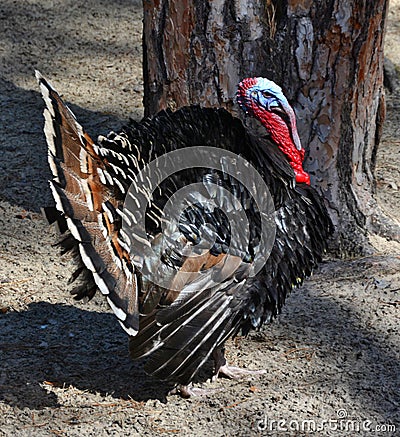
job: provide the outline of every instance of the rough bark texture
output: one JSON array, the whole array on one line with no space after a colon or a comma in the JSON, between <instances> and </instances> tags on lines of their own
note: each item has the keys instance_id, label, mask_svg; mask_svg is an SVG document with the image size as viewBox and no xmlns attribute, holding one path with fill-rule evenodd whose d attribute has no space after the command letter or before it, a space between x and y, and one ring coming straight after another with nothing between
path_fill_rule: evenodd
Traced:
<instances>
[{"instance_id":1,"label":"rough bark texture","mask_svg":"<svg viewBox=\"0 0 400 437\"><path fill-rule=\"evenodd\" d=\"M311 175L313 184L318 186L328 200L333 220L337 228L336 248L342 253L359 252L365 247L365 230L386 231L379 220L380 212L373 195L375 188L373 172L384 114L383 61L383 43L388 0L365 1L357 0L240 0L144 0L144 45L145 109L147 116L167 107L175 108L196 103L207 106L222 106L235 113L237 109L233 101L238 82L244 77L255 76L268 77L281 85L297 113L300 138L307 151L305 167Z\"/></svg>"}]
</instances>

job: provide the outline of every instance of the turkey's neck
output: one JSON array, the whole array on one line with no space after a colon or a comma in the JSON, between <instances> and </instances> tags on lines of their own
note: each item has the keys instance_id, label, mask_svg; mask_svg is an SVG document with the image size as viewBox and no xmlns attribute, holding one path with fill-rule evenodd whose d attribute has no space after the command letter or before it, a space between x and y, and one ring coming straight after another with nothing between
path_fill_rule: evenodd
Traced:
<instances>
[{"instance_id":1,"label":"turkey's neck","mask_svg":"<svg viewBox=\"0 0 400 437\"><path fill-rule=\"evenodd\" d=\"M280 117L273 118L257 107L253 108L253 109L256 116L267 130L273 140L278 146L280 150L284 153L294 171L297 183L305 183L310 185L310 178L308 173L303 168L303 163L305 151L302 147L299 151L296 147L289 131L288 127Z\"/></svg>"}]
</instances>

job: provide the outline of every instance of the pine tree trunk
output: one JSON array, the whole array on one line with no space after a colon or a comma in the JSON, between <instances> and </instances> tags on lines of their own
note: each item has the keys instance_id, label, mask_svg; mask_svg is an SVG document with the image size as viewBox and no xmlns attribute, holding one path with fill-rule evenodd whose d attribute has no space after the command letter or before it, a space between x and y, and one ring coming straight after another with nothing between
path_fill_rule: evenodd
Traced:
<instances>
[{"instance_id":1,"label":"pine tree trunk","mask_svg":"<svg viewBox=\"0 0 400 437\"><path fill-rule=\"evenodd\" d=\"M383 46L388 0L363 1L357 0L161 0L144 0L144 45L145 111L148 116L166 107L174 109L186 105L198 103L205 106L222 106L239 116L234 100L237 84L244 77L263 76L273 80L281 86L296 110L300 137L307 152L305 167L312 177L312 184L320 189L328 201L332 217L337 229L336 248L343 253L360 253L366 248L366 230L389 231L379 219L381 214L374 198L374 166L385 111L383 81Z\"/></svg>"}]
</instances>

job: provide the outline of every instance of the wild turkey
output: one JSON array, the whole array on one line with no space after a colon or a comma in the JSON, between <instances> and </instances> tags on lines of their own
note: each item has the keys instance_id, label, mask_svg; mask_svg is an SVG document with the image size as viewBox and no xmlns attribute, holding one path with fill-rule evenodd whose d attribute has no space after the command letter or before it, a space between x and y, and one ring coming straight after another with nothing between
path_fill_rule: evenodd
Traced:
<instances>
[{"instance_id":1,"label":"wild turkey","mask_svg":"<svg viewBox=\"0 0 400 437\"><path fill-rule=\"evenodd\" d=\"M57 221L64 235L60 243L64 251L74 251L79 266L72 278L79 283L72 291L76 299L92 298L98 288L104 294L123 328L130 336L130 352L133 359L148 357L144 367L147 373L161 379L174 382L185 397L195 393L190 384L211 355L215 361L215 373L235 378L252 372L229 367L226 363L223 348L226 340L240 332L245 335L252 329L259 329L279 313L291 288L301 284L321 259L331 232L331 223L322 199L310 185L309 175L303 169L304 152L297 132L295 114L281 90L274 82L261 78L247 78L238 85L237 102L247 115L259 120L269 135L256 136L225 110L195 106L185 107L176 111L164 111L139 123L132 121L118 134L113 132L94 143L46 79L36 72L46 106L44 113L49 162L53 175L50 185L58 211L50 220ZM252 194L257 188L254 180L244 181L239 170L232 175L240 158L256 171L271 194L275 210L266 213L269 229L262 229L263 212ZM189 203L179 214L178 222L172 231L167 232L170 222L164 211L173 193L188 186L197 188L189 191ZM197 165L193 168L179 168L179 155L188 151L195 157L201 150L217 150L218 168ZM152 185L141 173L153 162L158 162L152 175L162 170L159 159L179 151L169 164L177 162L176 172ZM247 237L243 237L240 225L233 235L229 215L243 213L249 225ZM141 217L147 224L141 235L127 226ZM138 240L146 250L151 247L151 256L133 250ZM260 245L266 233L271 241L270 247ZM213 202L219 195L218 206L209 207L204 199ZM144 209L138 201L139 197L148 199ZM254 265L265 254L256 273Z\"/></svg>"}]
</instances>

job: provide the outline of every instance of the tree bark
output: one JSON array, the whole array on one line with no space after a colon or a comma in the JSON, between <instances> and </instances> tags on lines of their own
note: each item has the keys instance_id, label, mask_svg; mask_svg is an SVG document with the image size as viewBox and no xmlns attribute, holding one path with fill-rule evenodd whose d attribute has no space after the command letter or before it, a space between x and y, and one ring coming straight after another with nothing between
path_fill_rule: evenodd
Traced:
<instances>
[{"instance_id":1,"label":"tree bark","mask_svg":"<svg viewBox=\"0 0 400 437\"><path fill-rule=\"evenodd\" d=\"M374 198L375 187L374 170L378 145L385 113L383 78L383 47L388 0L236 0L144 0L144 46L145 112L148 116L167 107L174 109L186 105L194 104L223 107L240 116L234 100L237 85L243 77L262 76L273 80L282 87L297 114L299 134L303 145L307 150L305 168L310 174L313 185L318 187L328 201L332 218L336 227L336 249L342 253L360 253L366 248L366 231L388 231L380 220L381 213Z\"/></svg>"}]
</instances>

